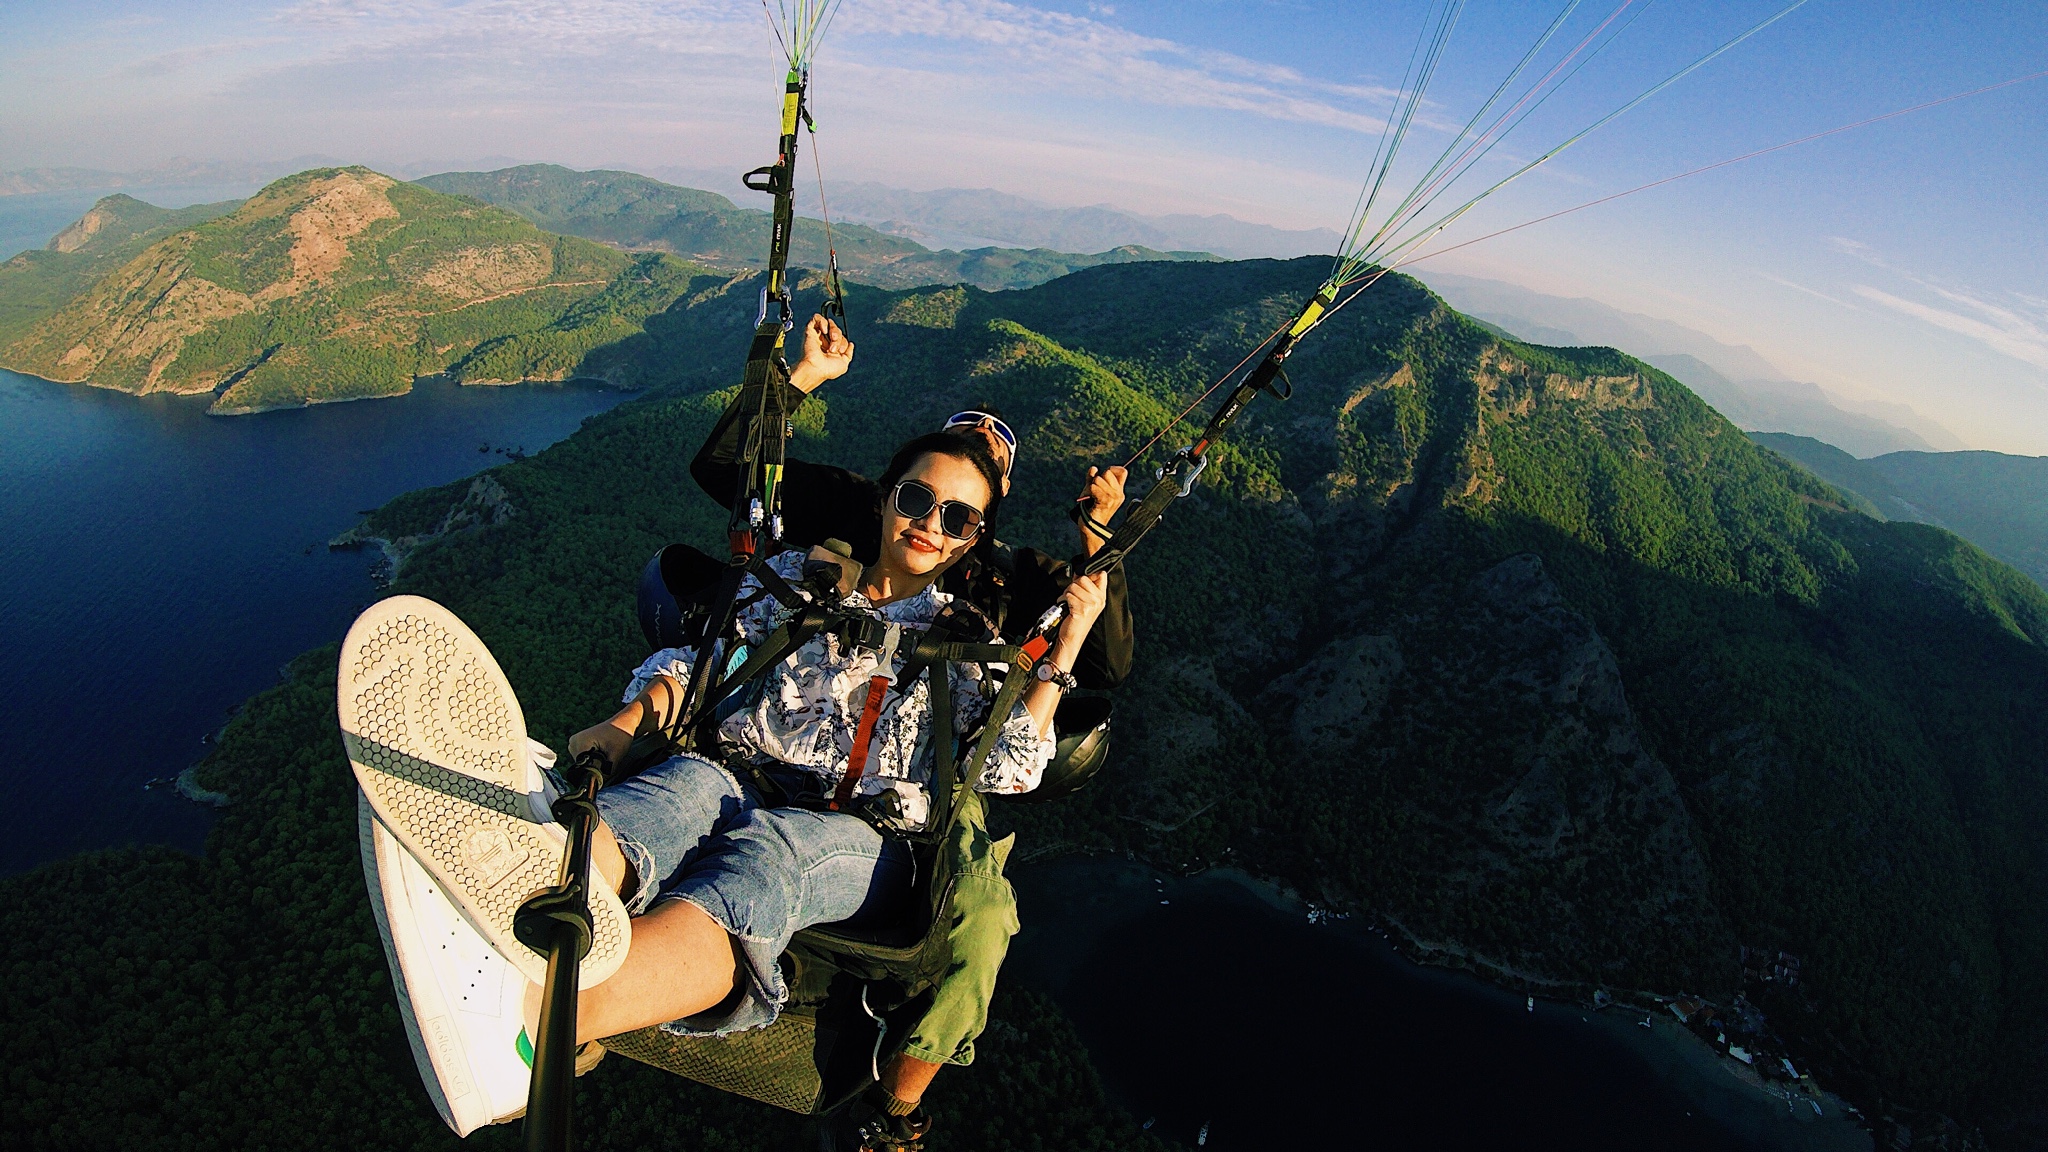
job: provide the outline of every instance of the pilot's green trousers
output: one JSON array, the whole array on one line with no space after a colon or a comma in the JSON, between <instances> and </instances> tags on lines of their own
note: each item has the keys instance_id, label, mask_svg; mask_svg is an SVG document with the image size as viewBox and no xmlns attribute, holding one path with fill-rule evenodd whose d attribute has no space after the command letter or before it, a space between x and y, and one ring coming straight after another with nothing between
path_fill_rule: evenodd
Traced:
<instances>
[{"instance_id":1,"label":"pilot's green trousers","mask_svg":"<svg viewBox=\"0 0 2048 1152\"><path fill-rule=\"evenodd\" d=\"M949 846L955 857L956 876L948 937L951 951L950 968L936 989L931 1007L910 1032L903 1053L930 1063L970 1064L974 1057L974 1041L987 1025L988 1009L1011 938L1020 928L1014 891L1002 872L1015 840L1014 834L994 842L984 824L980 795L962 788Z\"/></svg>"}]
</instances>

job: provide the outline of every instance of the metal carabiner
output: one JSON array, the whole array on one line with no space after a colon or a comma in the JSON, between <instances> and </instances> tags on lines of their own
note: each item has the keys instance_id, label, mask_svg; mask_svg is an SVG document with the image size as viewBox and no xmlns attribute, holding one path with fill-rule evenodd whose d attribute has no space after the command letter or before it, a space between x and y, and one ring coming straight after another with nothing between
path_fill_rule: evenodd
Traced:
<instances>
[{"instance_id":1,"label":"metal carabiner","mask_svg":"<svg viewBox=\"0 0 2048 1152\"><path fill-rule=\"evenodd\" d=\"M794 328L793 311L786 296L779 296L775 298L780 308L780 316L781 330L786 334ZM765 284L761 290L755 328L759 328L765 323L768 314L770 297L768 289Z\"/></svg>"},{"instance_id":2,"label":"metal carabiner","mask_svg":"<svg viewBox=\"0 0 2048 1152\"><path fill-rule=\"evenodd\" d=\"M1205 454L1198 458L1192 455L1192 444L1183 447L1168 464L1160 466L1154 478L1164 480L1168 472L1191 460L1195 461L1193 470L1182 479L1177 497L1184 498L1190 494L1198 478L1208 465L1209 457Z\"/></svg>"}]
</instances>

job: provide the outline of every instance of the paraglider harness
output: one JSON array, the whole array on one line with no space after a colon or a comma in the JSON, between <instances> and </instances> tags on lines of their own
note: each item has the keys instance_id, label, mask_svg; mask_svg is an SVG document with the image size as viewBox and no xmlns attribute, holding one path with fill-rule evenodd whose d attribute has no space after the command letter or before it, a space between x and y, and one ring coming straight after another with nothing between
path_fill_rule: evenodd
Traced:
<instances>
[{"instance_id":1,"label":"paraglider harness","mask_svg":"<svg viewBox=\"0 0 2048 1152\"><path fill-rule=\"evenodd\" d=\"M807 566L800 593L766 563L784 533L779 504L789 423L778 382L790 371L782 354L793 320L786 265L792 225L793 169L807 75L793 66L787 79L779 162L748 175L748 185L776 196L769 266L741 391L761 397L742 438L740 475L728 522L729 559L722 564L692 547L672 545L650 565L649 576L663 588L648 637L662 647L695 646L689 681L669 728L638 740L624 765L577 764L563 810L572 848L558 889L528 902L535 923L581 912L582 926L556 930L568 943L570 968L588 947L588 915L583 900L595 791L625 774L683 749L726 764L772 804L817 803L819 798L790 796L756 764L724 753L717 726L746 688L817 635L833 635L844 645L901 651L905 666L892 677L886 651L870 690L842 786L823 806L851 812L910 845L917 867L912 913L901 922L863 931L830 924L799 931L780 961L791 1001L771 1026L723 1037L686 1037L654 1027L604 1040L605 1048L719 1088L806 1114L833 1110L878 1078L882 1054L901 1043L951 964L949 934L955 874L966 853L987 848L979 795L960 782L977 776L1048 643L1050 624L1023 645L994 644L997 633L961 602L926 630L905 630L840 604L836 591L840 566L828 561ZM890 685L906 692L920 674L929 676L934 766L928 816L917 832L904 832L875 804L856 803L855 793L876 713ZM563 1046L550 1064L537 1050L528 1111L529 1148L566 1149L574 995L551 984L543 1003L540 1039ZM956 661L1008 666L985 724L961 761L945 664ZM749 576L785 607L785 618L731 669L742 584ZM844 317L835 264L828 279L828 315ZM550 1030L549 1011L563 1005L570 1023ZM534 1118L560 1116L558 1136Z\"/></svg>"},{"instance_id":2,"label":"paraglider harness","mask_svg":"<svg viewBox=\"0 0 2048 1152\"><path fill-rule=\"evenodd\" d=\"M655 1027L604 1040L605 1048L719 1088L800 1112L827 1112L852 1098L878 1075L880 1062L921 1015L952 961L948 936L955 876L966 851L986 847L980 797L971 788L1050 641L1042 634L1019 646L990 642L995 632L978 610L957 600L926 630L903 628L837 602L837 563L812 560L799 590L780 578L764 559L750 560L743 569L786 609L784 621L742 656L703 629L724 614L712 599L720 583L704 579L718 563L694 549L679 554L674 546L666 552L674 577L695 568L702 594L684 600L677 630L699 642L700 662L734 664L676 724L636 739L627 771L685 749L719 762L755 787L769 805L848 811L912 849L916 879L911 911L898 922L860 930L829 924L799 931L781 961L791 1000L769 1027L724 1037L685 1037ZM734 754L719 741L717 726L760 687L770 670L820 635L881 654L841 784L828 796L794 796L747 757ZM908 692L920 676L928 677L933 757L929 814L916 831L905 831L890 804L893 792L866 799L855 795L875 715L886 691ZM949 663L1006 667L985 723L977 733L956 734ZM891 655L901 656L901 670L891 675Z\"/></svg>"}]
</instances>

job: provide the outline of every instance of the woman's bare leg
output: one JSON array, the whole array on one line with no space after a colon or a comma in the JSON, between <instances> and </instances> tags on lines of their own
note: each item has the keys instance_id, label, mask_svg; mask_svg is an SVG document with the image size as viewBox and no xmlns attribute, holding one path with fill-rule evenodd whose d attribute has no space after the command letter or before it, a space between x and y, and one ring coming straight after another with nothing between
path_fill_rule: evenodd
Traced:
<instances>
[{"instance_id":1,"label":"woman's bare leg","mask_svg":"<svg viewBox=\"0 0 2048 1152\"><path fill-rule=\"evenodd\" d=\"M727 999L739 981L739 959L729 933L701 909L685 900L671 900L633 921L632 947L620 969L602 984L579 994L577 1042L581 1043L705 1012Z\"/></svg>"},{"instance_id":2,"label":"woman's bare leg","mask_svg":"<svg viewBox=\"0 0 2048 1152\"><path fill-rule=\"evenodd\" d=\"M630 950L619 970L604 983L579 993L577 1044L701 1013L723 1002L738 984L740 960L730 935L696 905L674 899L633 920ZM593 832L592 868L624 895L631 870L611 831L600 821ZM524 1012L529 1034L537 1034L541 986L528 984Z\"/></svg>"}]
</instances>

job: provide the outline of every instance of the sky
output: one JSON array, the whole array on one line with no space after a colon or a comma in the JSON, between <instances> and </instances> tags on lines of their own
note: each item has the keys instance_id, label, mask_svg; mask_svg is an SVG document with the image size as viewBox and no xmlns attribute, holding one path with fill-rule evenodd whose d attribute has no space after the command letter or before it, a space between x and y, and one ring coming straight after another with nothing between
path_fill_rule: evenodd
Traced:
<instances>
[{"instance_id":1,"label":"sky","mask_svg":"<svg viewBox=\"0 0 2048 1152\"><path fill-rule=\"evenodd\" d=\"M582 167L746 169L771 160L781 79L776 45L761 7L738 0L309 0L279 4L0 0L0 170L63 165L130 171L178 158L267 163L309 155L415 171L497 157ZM1487 277L1676 321L1759 351L1791 378L1816 382L1850 404L1906 404L1975 447L2048 456L2048 76L1773 154L1473 245L1413 267ZM826 177L914 188L989 187L1058 205L1110 204L1145 213L1222 213L1288 228L1343 227L1380 139L1431 0L1189 0L1152 4L1006 0L846 0L815 61L814 98ZM1772 144L2048 68L2048 0L1933 5L1922 0L1813 0L1481 203L1438 238L1439 247ZM1503 140L1445 203L1536 157L1791 0L1631 0L1608 28L1622 31ZM1404 192L1565 4L1468 0L1389 185ZM1584 0L1526 80L1613 14L1622 0Z\"/></svg>"}]
</instances>

